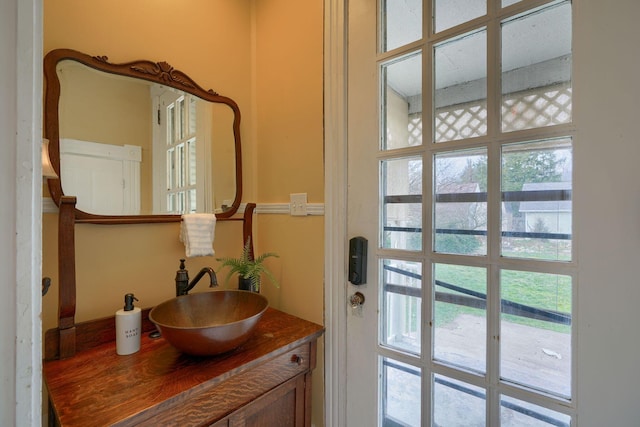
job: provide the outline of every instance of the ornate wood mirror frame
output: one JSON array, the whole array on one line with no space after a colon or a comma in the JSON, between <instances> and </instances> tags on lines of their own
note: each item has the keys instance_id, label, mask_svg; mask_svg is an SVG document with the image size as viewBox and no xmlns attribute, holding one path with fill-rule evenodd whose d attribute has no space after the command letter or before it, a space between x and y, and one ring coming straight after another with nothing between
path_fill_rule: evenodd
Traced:
<instances>
[{"instance_id":1,"label":"ornate wood mirror frame","mask_svg":"<svg viewBox=\"0 0 640 427\"><path fill-rule=\"evenodd\" d=\"M233 132L235 147L235 176L236 188L235 197L231 206L215 216L221 221L243 221L242 242L251 241L249 257L253 258L252 217L256 203L247 203L242 216L234 216L240 205L242 194L242 178L240 124L240 110L232 99L222 96L211 90L205 91L187 75L164 62L157 63L145 60L119 64L111 64L105 56L94 57L69 49L58 49L48 53L44 60L44 72L46 83L44 111L45 117L45 138L49 139L50 159L56 172L60 177L60 142L59 103L61 91L60 82L56 69L59 61L72 60L94 69L108 73L140 79L172 87L207 101L226 105L233 110ZM45 360L71 358L75 353L98 343L113 341L113 317L76 324L75 223L113 224L166 223L181 221L181 215L101 215L89 213L77 208L75 195L64 195L60 179L48 179L48 186L53 200L60 209L58 221L58 258L59 280L58 327L47 331L45 338ZM146 317L149 310L145 310L144 321L146 329L154 327Z\"/></svg>"},{"instance_id":2,"label":"ornate wood mirror frame","mask_svg":"<svg viewBox=\"0 0 640 427\"><path fill-rule=\"evenodd\" d=\"M44 73L46 84L44 107L44 136L50 141L49 146L51 162L56 172L60 177L60 140L59 105L61 90L60 81L56 70L59 62L65 60L72 60L94 69L112 74L136 78L171 87L194 95L200 99L214 103L225 104L233 110L233 132L235 143L235 179L236 187L235 198L230 207L215 215L220 219L230 218L236 213L240 205L242 194L242 168L241 159L240 112L238 106L232 99L220 95L212 90L205 90L184 73L175 69L166 62L154 62L147 60L140 60L121 64L109 63L107 56L92 56L70 49L57 49L48 53L44 60ZM102 215L91 213L75 208L75 222L126 224L141 223L176 222L181 221L181 216L176 214L144 215ZM64 194L61 179L48 179L48 187L53 200L58 207Z\"/></svg>"}]
</instances>

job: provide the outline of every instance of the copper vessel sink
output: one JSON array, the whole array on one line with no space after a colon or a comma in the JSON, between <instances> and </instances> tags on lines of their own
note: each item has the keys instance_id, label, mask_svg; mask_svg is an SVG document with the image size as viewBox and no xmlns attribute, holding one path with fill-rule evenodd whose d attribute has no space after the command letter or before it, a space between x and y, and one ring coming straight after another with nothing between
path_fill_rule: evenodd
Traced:
<instances>
[{"instance_id":1,"label":"copper vessel sink","mask_svg":"<svg viewBox=\"0 0 640 427\"><path fill-rule=\"evenodd\" d=\"M237 290L223 290L198 293L176 297L160 304L152 309L149 314L149 318L156 326L166 340L177 349L187 354L199 356L204 356L220 354L236 348L249 339L256 325L268 306L268 300L263 296L253 292Z\"/></svg>"}]
</instances>

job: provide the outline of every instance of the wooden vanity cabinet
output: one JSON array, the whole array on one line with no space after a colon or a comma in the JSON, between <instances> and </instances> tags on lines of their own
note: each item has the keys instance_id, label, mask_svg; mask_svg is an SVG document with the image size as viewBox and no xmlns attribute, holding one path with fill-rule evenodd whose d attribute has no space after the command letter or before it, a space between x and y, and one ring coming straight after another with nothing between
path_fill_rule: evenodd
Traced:
<instances>
[{"instance_id":1,"label":"wooden vanity cabinet","mask_svg":"<svg viewBox=\"0 0 640 427\"><path fill-rule=\"evenodd\" d=\"M310 390L305 390L306 378L309 374L305 374L296 377L279 386L221 420L214 423L210 427L302 427L306 426L305 416L308 412L305 408L305 398L310 395Z\"/></svg>"},{"instance_id":2,"label":"wooden vanity cabinet","mask_svg":"<svg viewBox=\"0 0 640 427\"><path fill-rule=\"evenodd\" d=\"M144 426L287 427L309 427L311 418L311 373L316 364L317 339L324 333L321 326L269 308L260 321L252 338L235 351L219 356L197 358L181 354L161 338L154 340L145 335L140 352L126 356L116 356L114 343L109 342L79 352L71 359L45 361L44 374L50 398L52 425L89 427L110 425L119 426Z\"/></svg>"}]
</instances>

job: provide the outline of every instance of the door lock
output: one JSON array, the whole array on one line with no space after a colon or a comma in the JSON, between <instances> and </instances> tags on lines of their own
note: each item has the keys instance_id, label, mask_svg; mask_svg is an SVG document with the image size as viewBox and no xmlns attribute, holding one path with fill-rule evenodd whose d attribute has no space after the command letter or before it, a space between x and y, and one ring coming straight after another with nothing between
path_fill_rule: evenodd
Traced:
<instances>
[{"instance_id":1,"label":"door lock","mask_svg":"<svg viewBox=\"0 0 640 427\"><path fill-rule=\"evenodd\" d=\"M354 293L349 299L349 302L352 308L355 309L362 306L365 302L365 298L363 294L359 292Z\"/></svg>"}]
</instances>

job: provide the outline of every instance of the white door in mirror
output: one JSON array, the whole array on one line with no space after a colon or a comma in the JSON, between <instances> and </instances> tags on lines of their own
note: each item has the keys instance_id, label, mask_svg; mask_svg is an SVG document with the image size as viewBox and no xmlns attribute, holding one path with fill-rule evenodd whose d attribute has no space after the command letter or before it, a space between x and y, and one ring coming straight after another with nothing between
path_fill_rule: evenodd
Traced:
<instances>
[{"instance_id":1,"label":"white door in mirror","mask_svg":"<svg viewBox=\"0 0 640 427\"><path fill-rule=\"evenodd\" d=\"M78 209L88 212L98 212L109 215L138 215L140 211L140 175L141 147L129 145L122 146L69 139L64 138L60 142L61 179L64 183L64 194L72 196L76 196Z\"/></svg>"}]
</instances>

